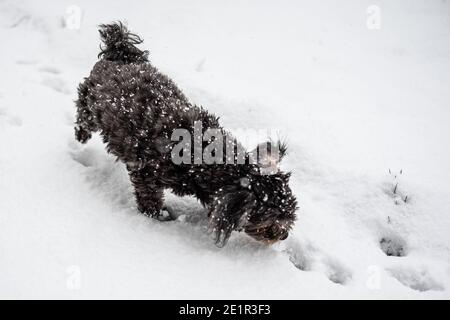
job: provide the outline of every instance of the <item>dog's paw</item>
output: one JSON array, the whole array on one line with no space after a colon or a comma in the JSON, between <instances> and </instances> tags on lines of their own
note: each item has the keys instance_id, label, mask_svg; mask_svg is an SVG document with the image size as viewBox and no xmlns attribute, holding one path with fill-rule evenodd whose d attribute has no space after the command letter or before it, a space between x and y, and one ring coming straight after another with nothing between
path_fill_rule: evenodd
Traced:
<instances>
[{"instance_id":1,"label":"dog's paw","mask_svg":"<svg viewBox=\"0 0 450 320\"><path fill-rule=\"evenodd\" d=\"M86 143L92 136L91 132L89 132L85 130L80 126L76 126L78 127L75 127L75 139L81 143Z\"/></svg>"},{"instance_id":2,"label":"dog's paw","mask_svg":"<svg viewBox=\"0 0 450 320\"><path fill-rule=\"evenodd\" d=\"M167 214L169 213L165 211L161 211L156 217L157 220L163 222L170 221L174 221L174 218L169 215L171 214Z\"/></svg>"},{"instance_id":3,"label":"dog's paw","mask_svg":"<svg viewBox=\"0 0 450 320\"><path fill-rule=\"evenodd\" d=\"M167 207L165 207L154 217L159 221L165 222L168 221L172 221L176 220L176 219Z\"/></svg>"},{"instance_id":4,"label":"dog's paw","mask_svg":"<svg viewBox=\"0 0 450 320\"><path fill-rule=\"evenodd\" d=\"M152 208L149 209L148 207L144 208L143 206L138 204L138 211L142 213L144 215L150 218L153 218L159 221L165 222L166 221L171 221L176 220L176 216L175 218L170 212L170 210L165 207L158 211Z\"/></svg>"}]
</instances>

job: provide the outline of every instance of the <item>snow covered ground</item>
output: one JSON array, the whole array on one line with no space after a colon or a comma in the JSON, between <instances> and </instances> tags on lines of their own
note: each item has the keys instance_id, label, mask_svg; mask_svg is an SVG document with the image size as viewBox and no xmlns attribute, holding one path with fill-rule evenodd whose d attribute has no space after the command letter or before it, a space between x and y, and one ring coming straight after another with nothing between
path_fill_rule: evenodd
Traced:
<instances>
[{"instance_id":1,"label":"snow covered ground","mask_svg":"<svg viewBox=\"0 0 450 320\"><path fill-rule=\"evenodd\" d=\"M275 299L334 298L450 298L450 0L399 1L188 1L106 1L68 0L16 1L0 0L0 298L271 298ZM293 172L291 183L300 204L298 223L287 241L271 247L261 245L241 234L234 234L225 249L216 248L206 232L204 212L194 199L168 196L168 201L180 216L177 221L163 223L138 215L125 168L106 153L98 136L84 147L74 141L73 126L77 85L95 63L99 44L97 24L121 19L145 39L144 47L149 49L152 63L173 78L193 101L221 116L223 126L237 132L243 129L279 129L289 142L290 152L282 167Z\"/></svg>"}]
</instances>

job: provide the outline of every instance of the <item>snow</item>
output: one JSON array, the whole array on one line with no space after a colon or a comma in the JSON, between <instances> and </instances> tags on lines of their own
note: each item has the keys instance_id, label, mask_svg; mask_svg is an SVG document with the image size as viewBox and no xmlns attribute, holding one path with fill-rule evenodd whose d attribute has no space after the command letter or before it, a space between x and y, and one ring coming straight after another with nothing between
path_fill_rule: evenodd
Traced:
<instances>
[{"instance_id":1,"label":"snow","mask_svg":"<svg viewBox=\"0 0 450 320\"><path fill-rule=\"evenodd\" d=\"M218 298L259 299L369 298L450 299L450 90L450 42L450 1L377 1L381 19L380 29L370 30L366 25L372 1L302 1L243 1L238 4L222 1L76 1L4 1L0 1L0 33L2 40L0 55L0 224L0 298ZM123 18L145 41L143 47L149 49L152 63L170 76L194 102L219 115L224 127L237 134L249 130L277 129L289 141L289 153L280 166L293 172L291 185L300 202L297 225L287 240L270 248L260 244L241 234L234 234L225 248L219 250L207 233L204 211L195 199L167 195L167 202L180 216L175 222L161 222L138 215L124 166L106 153L98 135L84 147L74 141L73 126L77 83L89 73L97 58L99 41L96 25ZM78 12L82 13L80 28L76 26Z\"/></svg>"}]
</instances>

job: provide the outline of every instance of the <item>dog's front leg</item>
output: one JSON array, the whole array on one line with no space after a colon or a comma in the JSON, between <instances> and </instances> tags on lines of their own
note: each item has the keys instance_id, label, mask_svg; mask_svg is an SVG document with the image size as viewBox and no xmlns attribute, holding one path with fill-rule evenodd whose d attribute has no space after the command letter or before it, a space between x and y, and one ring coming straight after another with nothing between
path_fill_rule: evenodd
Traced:
<instances>
[{"instance_id":1,"label":"dog's front leg","mask_svg":"<svg viewBox=\"0 0 450 320\"><path fill-rule=\"evenodd\" d=\"M147 166L143 168L134 168L127 165L130 178L134 188L138 209L139 211L148 216L156 218L160 216L163 205L163 188L154 173L154 168Z\"/></svg>"}]
</instances>

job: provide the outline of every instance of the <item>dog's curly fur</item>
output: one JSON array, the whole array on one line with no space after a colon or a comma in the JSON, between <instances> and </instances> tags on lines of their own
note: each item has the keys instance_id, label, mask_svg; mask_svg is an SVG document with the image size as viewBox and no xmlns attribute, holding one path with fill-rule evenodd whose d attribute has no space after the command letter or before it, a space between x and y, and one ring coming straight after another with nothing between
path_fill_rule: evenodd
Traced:
<instances>
[{"instance_id":1,"label":"dog's curly fur","mask_svg":"<svg viewBox=\"0 0 450 320\"><path fill-rule=\"evenodd\" d=\"M209 209L210 224L215 232L216 245L224 246L233 230L244 231L255 239L271 243L286 238L296 218L295 212L297 203L288 185L290 174L279 171L269 175L261 174L261 165L247 162L241 165L225 164L175 164L171 159L171 151L175 143L169 139L174 129L183 128L192 133L194 121L200 121L203 128L217 128L226 136L231 137L220 125L217 117L200 107L193 105L173 82L149 63L147 51L142 51L135 46L143 41L136 35L131 33L121 22L100 26L100 34L104 44L99 55L100 60L96 63L89 76L79 85L75 134L77 140L84 143L91 138L92 132L100 132L109 152L125 163L134 188L138 209L147 216L158 217L163 207L163 189L170 189L179 196L192 195L199 199L201 203ZM280 146L281 156L286 152L285 146ZM244 156L249 159L249 152Z\"/></svg>"}]
</instances>

